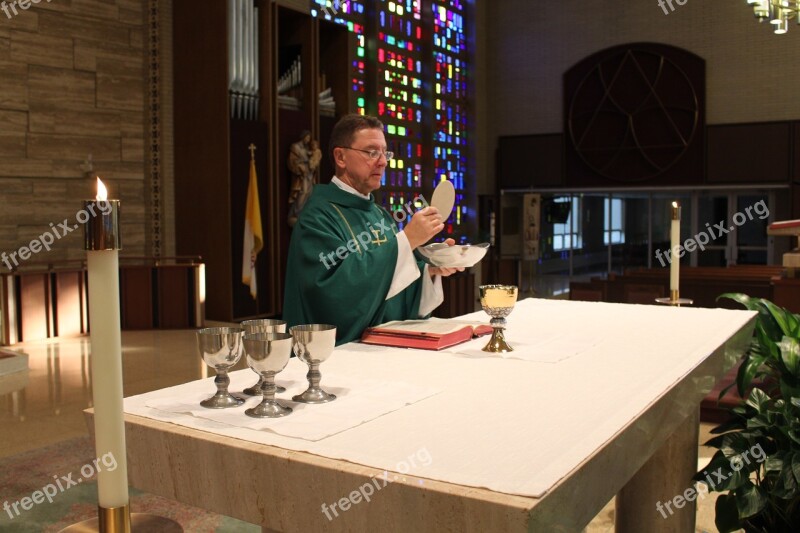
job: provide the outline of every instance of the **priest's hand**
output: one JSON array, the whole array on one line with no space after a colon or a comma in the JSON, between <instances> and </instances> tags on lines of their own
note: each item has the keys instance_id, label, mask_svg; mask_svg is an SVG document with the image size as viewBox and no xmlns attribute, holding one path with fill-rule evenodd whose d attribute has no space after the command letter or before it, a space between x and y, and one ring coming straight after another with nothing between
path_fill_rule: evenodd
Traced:
<instances>
[{"instance_id":1,"label":"priest's hand","mask_svg":"<svg viewBox=\"0 0 800 533\"><path fill-rule=\"evenodd\" d=\"M414 214L410 222L402 231L406 236L412 250L423 245L444 229L444 225L442 221L437 208L428 206Z\"/></svg>"},{"instance_id":2,"label":"priest's hand","mask_svg":"<svg viewBox=\"0 0 800 533\"><path fill-rule=\"evenodd\" d=\"M457 272L463 272L465 269L462 267L453 268L445 267L429 267L429 273L432 279L435 275L440 275L446 277L451 275Z\"/></svg>"},{"instance_id":3,"label":"priest's hand","mask_svg":"<svg viewBox=\"0 0 800 533\"><path fill-rule=\"evenodd\" d=\"M461 272L465 270L463 267L449 268L451 267L436 267L430 266L428 270L432 278L437 275L445 277L449 276L457 272ZM445 242L449 247L455 245L455 241L451 238L447 238Z\"/></svg>"}]
</instances>

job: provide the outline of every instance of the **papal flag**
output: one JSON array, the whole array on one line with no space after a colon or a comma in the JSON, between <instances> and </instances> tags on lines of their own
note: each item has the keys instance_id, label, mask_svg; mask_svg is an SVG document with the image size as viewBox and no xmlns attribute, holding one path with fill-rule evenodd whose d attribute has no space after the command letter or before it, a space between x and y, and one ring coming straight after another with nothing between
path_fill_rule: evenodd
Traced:
<instances>
[{"instance_id":1,"label":"papal flag","mask_svg":"<svg viewBox=\"0 0 800 533\"><path fill-rule=\"evenodd\" d=\"M250 293L253 298L257 298L256 256L263 249L263 236L260 209L255 161L251 156L249 179L245 213L242 282L250 287Z\"/></svg>"}]
</instances>

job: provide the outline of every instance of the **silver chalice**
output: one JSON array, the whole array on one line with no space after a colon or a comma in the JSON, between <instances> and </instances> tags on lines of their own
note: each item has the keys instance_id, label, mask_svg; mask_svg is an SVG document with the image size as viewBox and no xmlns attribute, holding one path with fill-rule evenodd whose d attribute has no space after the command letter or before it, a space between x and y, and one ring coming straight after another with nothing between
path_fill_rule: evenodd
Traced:
<instances>
[{"instance_id":1,"label":"silver chalice","mask_svg":"<svg viewBox=\"0 0 800 533\"><path fill-rule=\"evenodd\" d=\"M233 396L227 391L230 381L227 371L238 362L243 353L242 338L244 331L240 328L217 327L197 330L197 340L199 352L207 365L214 368L218 372L214 381L217 387L216 395L200 402L202 407L217 409L239 406L245 402L241 399Z\"/></svg>"},{"instance_id":2,"label":"silver chalice","mask_svg":"<svg viewBox=\"0 0 800 533\"><path fill-rule=\"evenodd\" d=\"M241 326L244 330L245 335L260 333L271 333L275 332L286 333L286 322L282 320L270 319L255 319L241 322ZM261 388L264 382L260 376L258 382L251 387L245 388L242 392L247 395L252 396L256 396L261 395ZM277 385L277 392L280 393L287 391L284 387Z\"/></svg>"},{"instance_id":3,"label":"silver chalice","mask_svg":"<svg viewBox=\"0 0 800 533\"><path fill-rule=\"evenodd\" d=\"M255 418L276 418L286 416L292 412L291 408L279 404L275 399L277 388L274 381L275 375L283 370L287 364L292 352L292 336L286 333L279 332L246 334L242 337L248 366L260 376L263 383L260 390L262 401L258 406L245 410L246 415Z\"/></svg>"},{"instance_id":4,"label":"silver chalice","mask_svg":"<svg viewBox=\"0 0 800 533\"><path fill-rule=\"evenodd\" d=\"M518 292L518 287L511 285L485 285L479 287L480 293L480 299L483 310L492 317L491 324L494 329L492 336L487 344L482 350L487 352L496 353L504 353L513 351L513 348L505 342L503 331L506 326L506 317L510 314L514 307L517 300Z\"/></svg>"},{"instance_id":5,"label":"silver chalice","mask_svg":"<svg viewBox=\"0 0 800 533\"><path fill-rule=\"evenodd\" d=\"M324 324L296 325L290 329L293 339L293 347L295 355L309 366L307 377L309 384L308 389L301 394L293 397L294 401L311 404L324 403L335 400L336 396L321 389L319 385L321 378L319 367L321 363L328 359L335 347L336 335L336 326Z\"/></svg>"}]
</instances>

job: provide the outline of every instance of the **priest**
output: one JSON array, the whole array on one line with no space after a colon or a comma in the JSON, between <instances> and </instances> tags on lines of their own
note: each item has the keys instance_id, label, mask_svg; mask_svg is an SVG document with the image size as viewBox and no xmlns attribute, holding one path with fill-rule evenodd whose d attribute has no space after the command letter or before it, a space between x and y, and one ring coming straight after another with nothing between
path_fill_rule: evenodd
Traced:
<instances>
[{"instance_id":1,"label":"priest","mask_svg":"<svg viewBox=\"0 0 800 533\"><path fill-rule=\"evenodd\" d=\"M431 267L417 258L413 251L427 242L445 227L436 207L428 206L415 213L403 230L399 231L392 216L375 202L372 192L379 189L387 163L394 156L387 149L382 123L375 117L352 114L344 117L336 124L331 135L329 154L336 170L331 184L315 186L293 230L288 257L283 316L289 326L317 323L331 324L337 326L337 345L359 339L365 328L394 320L415 319L428 316L443 300L441 277L464 269Z\"/></svg>"}]
</instances>

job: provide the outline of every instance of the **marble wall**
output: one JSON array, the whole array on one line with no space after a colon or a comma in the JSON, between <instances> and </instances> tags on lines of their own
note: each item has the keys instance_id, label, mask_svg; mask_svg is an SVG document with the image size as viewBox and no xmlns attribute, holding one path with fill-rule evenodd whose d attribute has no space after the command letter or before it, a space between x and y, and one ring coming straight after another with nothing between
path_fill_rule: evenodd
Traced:
<instances>
[{"instance_id":1,"label":"marble wall","mask_svg":"<svg viewBox=\"0 0 800 533\"><path fill-rule=\"evenodd\" d=\"M93 173L100 176L109 186L110 196L123 200L123 255L142 256L147 253L149 202L145 160L147 63L146 0L43 0L27 3L18 1L14 9L0 11L0 252L10 254L66 220L73 227L83 199L94 195L93 180L87 176L85 162L91 153ZM33 255L26 263L84 258L81 229L55 240L51 250ZM0 263L0 272L7 266Z\"/></svg>"}]
</instances>

